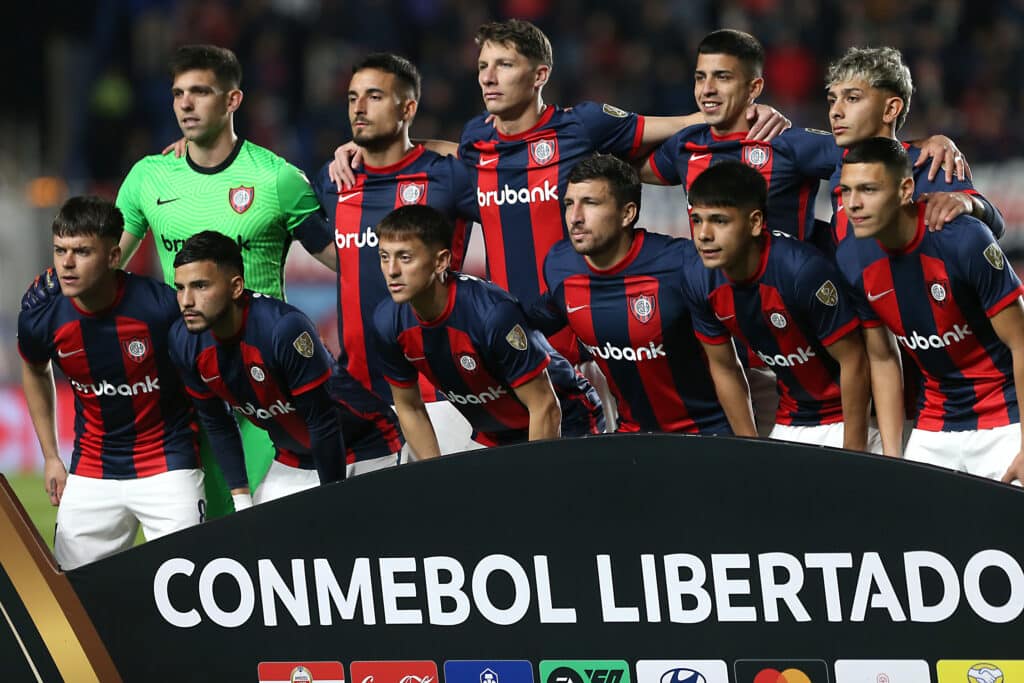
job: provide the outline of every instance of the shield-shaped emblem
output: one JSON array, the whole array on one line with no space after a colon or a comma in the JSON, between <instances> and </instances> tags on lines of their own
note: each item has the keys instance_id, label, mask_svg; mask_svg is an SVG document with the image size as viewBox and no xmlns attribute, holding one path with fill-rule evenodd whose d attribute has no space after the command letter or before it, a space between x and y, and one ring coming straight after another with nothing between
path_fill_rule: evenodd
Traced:
<instances>
[{"instance_id":1,"label":"shield-shaped emblem","mask_svg":"<svg viewBox=\"0 0 1024 683\"><path fill-rule=\"evenodd\" d=\"M993 243L986 247L983 253L986 259L992 267L998 270L1003 270L1005 261L1003 253L999 247Z\"/></svg>"},{"instance_id":2,"label":"shield-shaped emblem","mask_svg":"<svg viewBox=\"0 0 1024 683\"><path fill-rule=\"evenodd\" d=\"M151 346L148 338L135 338L122 341L122 344L128 358L137 363L142 363L145 359Z\"/></svg>"},{"instance_id":3,"label":"shield-shaped emblem","mask_svg":"<svg viewBox=\"0 0 1024 683\"><path fill-rule=\"evenodd\" d=\"M312 358L315 349L313 340L308 331L303 331L293 342L293 346L299 354L306 358Z\"/></svg>"},{"instance_id":4,"label":"shield-shaped emblem","mask_svg":"<svg viewBox=\"0 0 1024 683\"><path fill-rule=\"evenodd\" d=\"M397 189L399 202L403 205L426 204L426 191L427 187L425 181L404 181L399 183Z\"/></svg>"},{"instance_id":5,"label":"shield-shaped emblem","mask_svg":"<svg viewBox=\"0 0 1024 683\"><path fill-rule=\"evenodd\" d=\"M941 305L945 302L949 295L949 285L948 280L943 279L939 280L928 282L928 290L933 300Z\"/></svg>"},{"instance_id":6,"label":"shield-shaped emblem","mask_svg":"<svg viewBox=\"0 0 1024 683\"><path fill-rule=\"evenodd\" d=\"M548 139L546 138L530 143L529 150L532 159L537 165L542 165L546 164L554 158L556 149L556 143L554 139Z\"/></svg>"},{"instance_id":7,"label":"shield-shaped emblem","mask_svg":"<svg viewBox=\"0 0 1024 683\"><path fill-rule=\"evenodd\" d=\"M527 348L528 340L525 332L521 325L517 324L506 334L506 341L515 349L519 351L525 351Z\"/></svg>"},{"instance_id":8,"label":"shield-shaped emblem","mask_svg":"<svg viewBox=\"0 0 1024 683\"><path fill-rule=\"evenodd\" d=\"M656 297L653 295L638 295L628 297L629 309L633 316L641 323L646 323L650 321L653 316L656 305Z\"/></svg>"},{"instance_id":9,"label":"shield-shaped emblem","mask_svg":"<svg viewBox=\"0 0 1024 683\"><path fill-rule=\"evenodd\" d=\"M816 292L816 298L824 304L828 306L836 306L838 302L838 291L834 284L830 280L826 280L819 288Z\"/></svg>"},{"instance_id":10,"label":"shield-shaped emblem","mask_svg":"<svg viewBox=\"0 0 1024 683\"><path fill-rule=\"evenodd\" d=\"M239 214L243 213L251 206L254 199L254 187L241 186L229 189L229 202L233 210Z\"/></svg>"}]
</instances>

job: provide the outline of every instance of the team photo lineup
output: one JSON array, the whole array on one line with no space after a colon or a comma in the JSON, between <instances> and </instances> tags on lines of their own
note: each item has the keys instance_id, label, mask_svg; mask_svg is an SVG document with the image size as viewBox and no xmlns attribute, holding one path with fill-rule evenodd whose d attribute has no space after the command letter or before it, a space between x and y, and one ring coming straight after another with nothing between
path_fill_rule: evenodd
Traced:
<instances>
[{"instance_id":1,"label":"team photo lineup","mask_svg":"<svg viewBox=\"0 0 1024 683\"><path fill-rule=\"evenodd\" d=\"M206 43L178 46L168 66L173 111L182 139L134 163L112 201L85 194L65 200L52 222L53 262L25 291L17 324L23 390L44 460L44 491L57 512L53 554L62 570L73 569L131 547L140 529L147 540L313 487L418 460L529 441L638 431L763 438L904 458L1010 484L1024 482L1021 428L1015 385L1024 378L1024 288L998 242L1005 230L1003 215L971 182L969 165L954 141L938 132L917 140L899 138L915 91L910 70L895 47L838 48L821 89L831 131L804 127L758 99L766 88L764 48L754 35L725 27L704 35L694 56L692 113L650 117L601 102L548 103L543 93L554 66L551 42L534 23L512 19L481 24L474 38L483 111L464 125L459 141L417 139L412 130L422 96L420 70L402 55L376 51L355 61L347 87L350 139L313 175L235 133L235 115L244 105L243 69L232 50ZM284 261L293 240L335 275L339 355L333 356L308 314L285 300ZM690 238L649 231L640 222L643 184L678 186L678 213L689 216ZM54 365L74 394L74 449L63 458L58 446ZM164 281L131 272L132 259L150 232ZM483 237L483 276L465 273L472 231ZM815 216L815 201L824 180L832 216Z\"/></svg>"}]
</instances>

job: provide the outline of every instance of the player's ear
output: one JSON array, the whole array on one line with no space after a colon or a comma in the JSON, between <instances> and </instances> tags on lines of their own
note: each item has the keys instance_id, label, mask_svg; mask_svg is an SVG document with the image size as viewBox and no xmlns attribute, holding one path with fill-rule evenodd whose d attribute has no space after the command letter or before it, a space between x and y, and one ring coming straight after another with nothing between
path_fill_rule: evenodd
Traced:
<instances>
[{"instance_id":1,"label":"player's ear","mask_svg":"<svg viewBox=\"0 0 1024 683\"><path fill-rule=\"evenodd\" d=\"M229 289L232 300L238 300L243 294L245 288L244 277L240 274L235 274L229 282Z\"/></svg>"},{"instance_id":2,"label":"player's ear","mask_svg":"<svg viewBox=\"0 0 1024 683\"><path fill-rule=\"evenodd\" d=\"M894 124L905 107L905 103L902 98L895 96L890 96L885 99L885 105L883 111L883 122L888 125Z\"/></svg>"},{"instance_id":3,"label":"player's ear","mask_svg":"<svg viewBox=\"0 0 1024 683\"><path fill-rule=\"evenodd\" d=\"M909 175L900 179L899 188L900 205L906 205L913 202L915 185L913 177Z\"/></svg>"},{"instance_id":4,"label":"player's ear","mask_svg":"<svg viewBox=\"0 0 1024 683\"><path fill-rule=\"evenodd\" d=\"M447 271L451 266L451 261L452 253L450 249L445 248L438 251L435 257L435 271L439 273Z\"/></svg>"},{"instance_id":5,"label":"player's ear","mask_svg":"<svg viewBox=\"0 0 1024 683\"><path fill-rule=\"evenodd\" d=\"M108 255L108 268L115 269L119 267L121 260L122 251L119 244L115 244L110 251Z\"/></svg>"},{"instance_id":6,"label":"player's ear","mask_svg":"<svg viewBox=\"0 0 1024 683\"><path fill-rule=\"evenodd\" d=\"M405 100L401 106L402 108L402 119L408 124L410 124L414 118L418 110L418 101L410 98Z\"/></svg>"},{"instance_id":7,"label":"player's ear","mask_svg":"<svg viewBox=\"0 0 1024 683\"><path fill-rule=\"evenodd\" d=\"M639 208L635 202L627 202L622 208L621 216L622 220L622 227L628 227L634 224L638 217Z\"/></svg>"},{"instance_id":8,"label":"player's ear","mask_svg":"<svg viewBox=\"0 0 1024 683\"><path fill-rule=\"evenodd\" d=\"M750 212L748 217L751 235L754 237L759 237L762 233L764 229L764 215L761 209L755 209Z\"/></svg>"},{"instance_id":9,"label":"player's ear","mask_svg":"<svg viewBox=\"0 0 1024 683\"><path fill-rule=\"evenodd\" d=\"M756 77L751 80L750 85L750 91L748 104L750 105L754 104L758 97L762 94L765 82L763 77Z\"/></svg>"},{"instance_id":10,"label":"player's ear","mask_svg":"<svg viewBox=\"0 0 1024 683\"><path fill-rule=\"evenodd\" d=\"M534 87L540 89L547 83L550 77L551 67L545 64L541 63L535 67L535 78Z\"/></svg>"},{"instance_id":11,"label":"player's ear","mask_svg":"<svg viewBox=\"0 0 1024 683\"><path fill-rule=\"evenodd\" d=\"M243 94L242 90L235 88L227 92L227 109L228 113L232 113L239 108L243 99Z\"/></svg>"}]
</instances>

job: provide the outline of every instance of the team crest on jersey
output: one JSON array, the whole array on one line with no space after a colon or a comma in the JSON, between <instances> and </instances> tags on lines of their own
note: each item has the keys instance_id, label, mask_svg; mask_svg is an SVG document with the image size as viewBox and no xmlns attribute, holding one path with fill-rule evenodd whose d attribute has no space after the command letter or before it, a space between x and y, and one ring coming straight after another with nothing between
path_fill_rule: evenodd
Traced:
<instances>
[{"instance_id":1,"label":"team crest on jersey","mask_svg":"<svg viewBox=\"0 0 1024 683\"><path fill-rule=\"evenodd\" d=\"M534 142L531 142L529 146L529 152L532 159L537 165L543 165L547 163L555 156L556 148L556 143L554 139L549 139L545 138Z\"/></svg>"},{"instance_id":2,"label":"team crest on jersey","mask_svg":"<svg viewBox=\"0 0 1024 683\"><path fill-rule=\"evenodd\" d=\"M462 354L459 358L459 362L462 368L469 372L474 372L478 366L476 359L470 354Z\"/></svg>"},{"instance_id":3,"label":"team crest on jersey","mask_svg":"<svg viewBox=\"0 0 1024 683\"><path fill-rule=\"evenodd\" d=\"M300 355L306 358L312 358L314 353L314 343L312 338L308 331L303 331L297 338L293 340L293 346Z\"/></svg>"},{"instance_id":4,"label":"team crest on jersey","mask_svg":"<svg viewBox=\"0 0 1024 683\"><path fill-rule=\"evenodd\" d=\"M948 297L949 285L947 280L936 280L928 283L929 287L929 293L936 302L940 304L944 303Z\"/></svg>"},{"instance_id":5,"label":"team crest on jersey","mask_svg":"<svg viewBox=\"0 0 1024 683\"><path fill-rule=\"evenodd\" d=\"M777 329L785 329L788 325L788 320L785 314L779 310L772 311L769 311L767 316L770 323Z\"/></svg>"},{"instance_id":6,"label":"team crest on jersey","mask_svg":"<svg viewBox=\"0 0 1024 683\"><path fill-rule=\"evenodd\" d=\"M653 295L639 295L628 297L629 309L632 315L641 323L646 323L650 321L654 314L656 306L656 297Z\"/></svg>"},{"instance_id":7,"label":"team crest on jersey","mask_svg":"<svg viewBox=\"0 0 1024 683\"><path fill-rule=\"evenodd\" d=\"M426 199L426 181L403 181L398 184L397 192L399 201L403 205L424 204Z\"/></svg>"},{"instance_id":8,"label":"team crest on jersey","mask_svg":"<svg viewBox=\"0 0 1024 683\"><path fill-rule=\"evenodd\" d=\"M253 365L250 370L250 373L253 379L258 382L263 382L266 377L264 370L258 366Z\"/></svg>"},{"instance_id":9,"label":"team crest on jersey","mask_svg":"<svg viewBox=\"0 0 1024 683\"><path fill-rule=\"evenodd\" d=\"M749 146L744 148L744 160L747 165L756 168L763 168L771 159L771 148L764 145Z\"/></svg>"},{"instance_id":10,"label":"team crest on jersey","mask_svg":"<svg viewBox=\"0 0 1024 683\"><path fill-rule=\"evenodd\" d=\"M150 347L149 338L135 338L122 341L123 348L130 359L137 363L142 363L146 357Z\"/></svg>"},{"instance_id":11,"label":"team crest on jersey","mask_svg":"<svg viewBox=\"0 0 1024 683\"><path fill-rule=\"evenodd\" d=\"M817 290L815 295L817 299L827 306L836 306L838 302L838 292L836 287L830 280L826 280Z\"/></svg>"},{"instance_id":12,"label":"team crest on jersey","mask_svg":"<svg viewBox=\"0 0 1024 683\"><path fill-rule=\"evenodd\" d=\"M604 104L602 108L603 112L608 115L613 117L620 118L626 118L629 114L624 110L609 104Z\"/></svg>"},{"instance_id":13,"label":"team crest on jersey","mask_svg":"<svg viewBox=\"0 0 1024 683\"><path fill-rule=\"evenodd\" d=\"M254 187L240 186L242 187L232 188L229 191L229 203L234 211L240 214L244 213L251 206L254 199Z\"/></svg>"},{"instance_id":14,"label":"team crest on jersey","mask_svg":"<svg viewBox=\"0 0 1024 683\"><path fill-rule=\"evenodd\" d=\"M998 270L1003 270L1005 266L1005 258L1000 248L994 243L986 247L983 254L986 259L992 267Z\"/></svg>"},{"instance_id":15,"label":"team crest on jersey","mask_svg":"<svg viewBox=\"0 0 1024 683\"><path fill-rule=\"evenodd\" d=\"M524 351L527 349L528 339L524 330L520 324L516 324L507 334L505 338L509 345L519 351Z\"/></svg>"}]
</instances>

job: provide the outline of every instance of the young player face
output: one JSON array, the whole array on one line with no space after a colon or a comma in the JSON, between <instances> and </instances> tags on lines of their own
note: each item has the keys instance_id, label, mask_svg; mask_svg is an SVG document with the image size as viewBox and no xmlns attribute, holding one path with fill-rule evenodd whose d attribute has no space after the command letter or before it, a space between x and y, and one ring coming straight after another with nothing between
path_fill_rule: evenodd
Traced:
<instances>
[{"instance_id":1,"label":"young player face","mask_svg":"<svg viewBox=\"0 0 1024 683\"><path fill-rule=\"evenodd\" d=\"M857 238L876 237L896 226L901 207L912 199L913 189L913 182L911 178L895 179L881 163L856 163L854 164L843 164L839 186L841 191L844 210Z\"/></svg>"},{"instance_id":2,"label":"young player face","mask_svg":"<svg viewBox=\"0 0 1024 683\"><path fill-rule=\"evenodd\" d=\"M872 137L891 137L893 132L893 123L900 108L895 108L902 100L869 85L866 80L859 78L837 82L830 85L827 94L829 106L829 119L836 144L842 147L847 147Z\"/></svg>"},{"instance_id":3,"label":"young player face","mask_svg":"<svg viewBox=\"0 0 1024 683\"><path fill-rule=\"evenodd\" d=\"M449 251L445 249L439 250L429 247L418 237L381 237L378 245L381 267L392 299L397 303L410 302L431 288L447 268Z\"/></svg>"},{"instance_id":4,"label":"young player face","mask_svg":"<svg viewBox=\"0 0 1024 683\"><path fill-rule=\"evenodd\" d=\"M751 266L755 267L759 260L758 237L762 234L763 218L760 211L737 207L703 206L691 207L690 216L693 238L704 266L710 269L720 268L735 279L742 279L753 274L746 272Z\"/></svg>"},{"instance_id":5,"label":"young player face","mask_svg":"<svg viewBox=\"0 0 1024 683\"><path fill-rule=\"evenodd\" d=\"M478 78L485 106L488 112L501 118L512 119L526 111L536 100L540 88L546 80L549 68L545 65L534 65L511 44L503 44L486 41L481 48L478 61Z\"/></svg>"},{"instance_id":6,"label":"young player face","mask_svg":"<svg viewBox=\"0 0 1024 683\"><path fill-rule=\"evenodd\" d=\"M110 272L117 267L120 257L120 249L114 241L97 235L63 236L54 235L53 240L53 253L54 263L63 295L70 298L89 296Z\"/></svg>"},{"instance_id":7,"label":"young player face","mask_svg":"<svg viewBox=\"0 0 1024 683\"><path fill-rule=\"evenodd\" d=\"M173 108L183 135L188 140L202 144L214 141L228 123L229 115L236 107L233 103L233 93L237 95L240 102L240 90L226 91L218 84L213 71L197 69L181 73L175 78L172 86Z\"/></svg>"},{"instance_id":8,"label":"young player face","mask_svg":"<svg viewBox=\"0 0 1024 683\"><path fill-rule=\"evenodd\" d=\"M216 265L213 261L205 260L185 264L175 268L174 281L179 306L187 329L193 333L199 333L211 328L215 328L226 319L233 301L233 292L238 286L233 277Z\"/></svg>"},{"instance_id":9,"label":"young player face","mask_svg":"<svg viewBox=\"0 0 1024 683\"><path fill-rule=\"evenodd\" d=\"M617 254L627 252L630 242L631 224L636 212L636 206L632 202L620 208L607 180L595 179L576 183L569 183L564 196L565 219L571 243L576 252L603 262Z\"/></svg>"},{"instance_id":10,"label":"young player face","mask_svg":"<svg viewBox=\"0 0 1024 683\"><path fill-rule=\"evenodd\" d=\"M348 113L354 141L361 146L372 149L386 146L400 139L415 107L415 101L405 99L403 94L396 90L396 75L376 69L364 69L355 73L350 82L348 94Z\"/></svg>"},{"instance_id":11,"label":"young player face","mask_svg":"<svg viewBox=\"0 0 1024 683\"><path fill-rule=\"evenodd\" d=\"M750 77L741 61L735 56L723 54L699 54L695 70L694 96L698 107L704 115L706 122L714 128L716 133L725 134L747 130L747 125L744 114L746 109L759 95L763 87L763 79Z\"/></svg>"}]
</instances>

